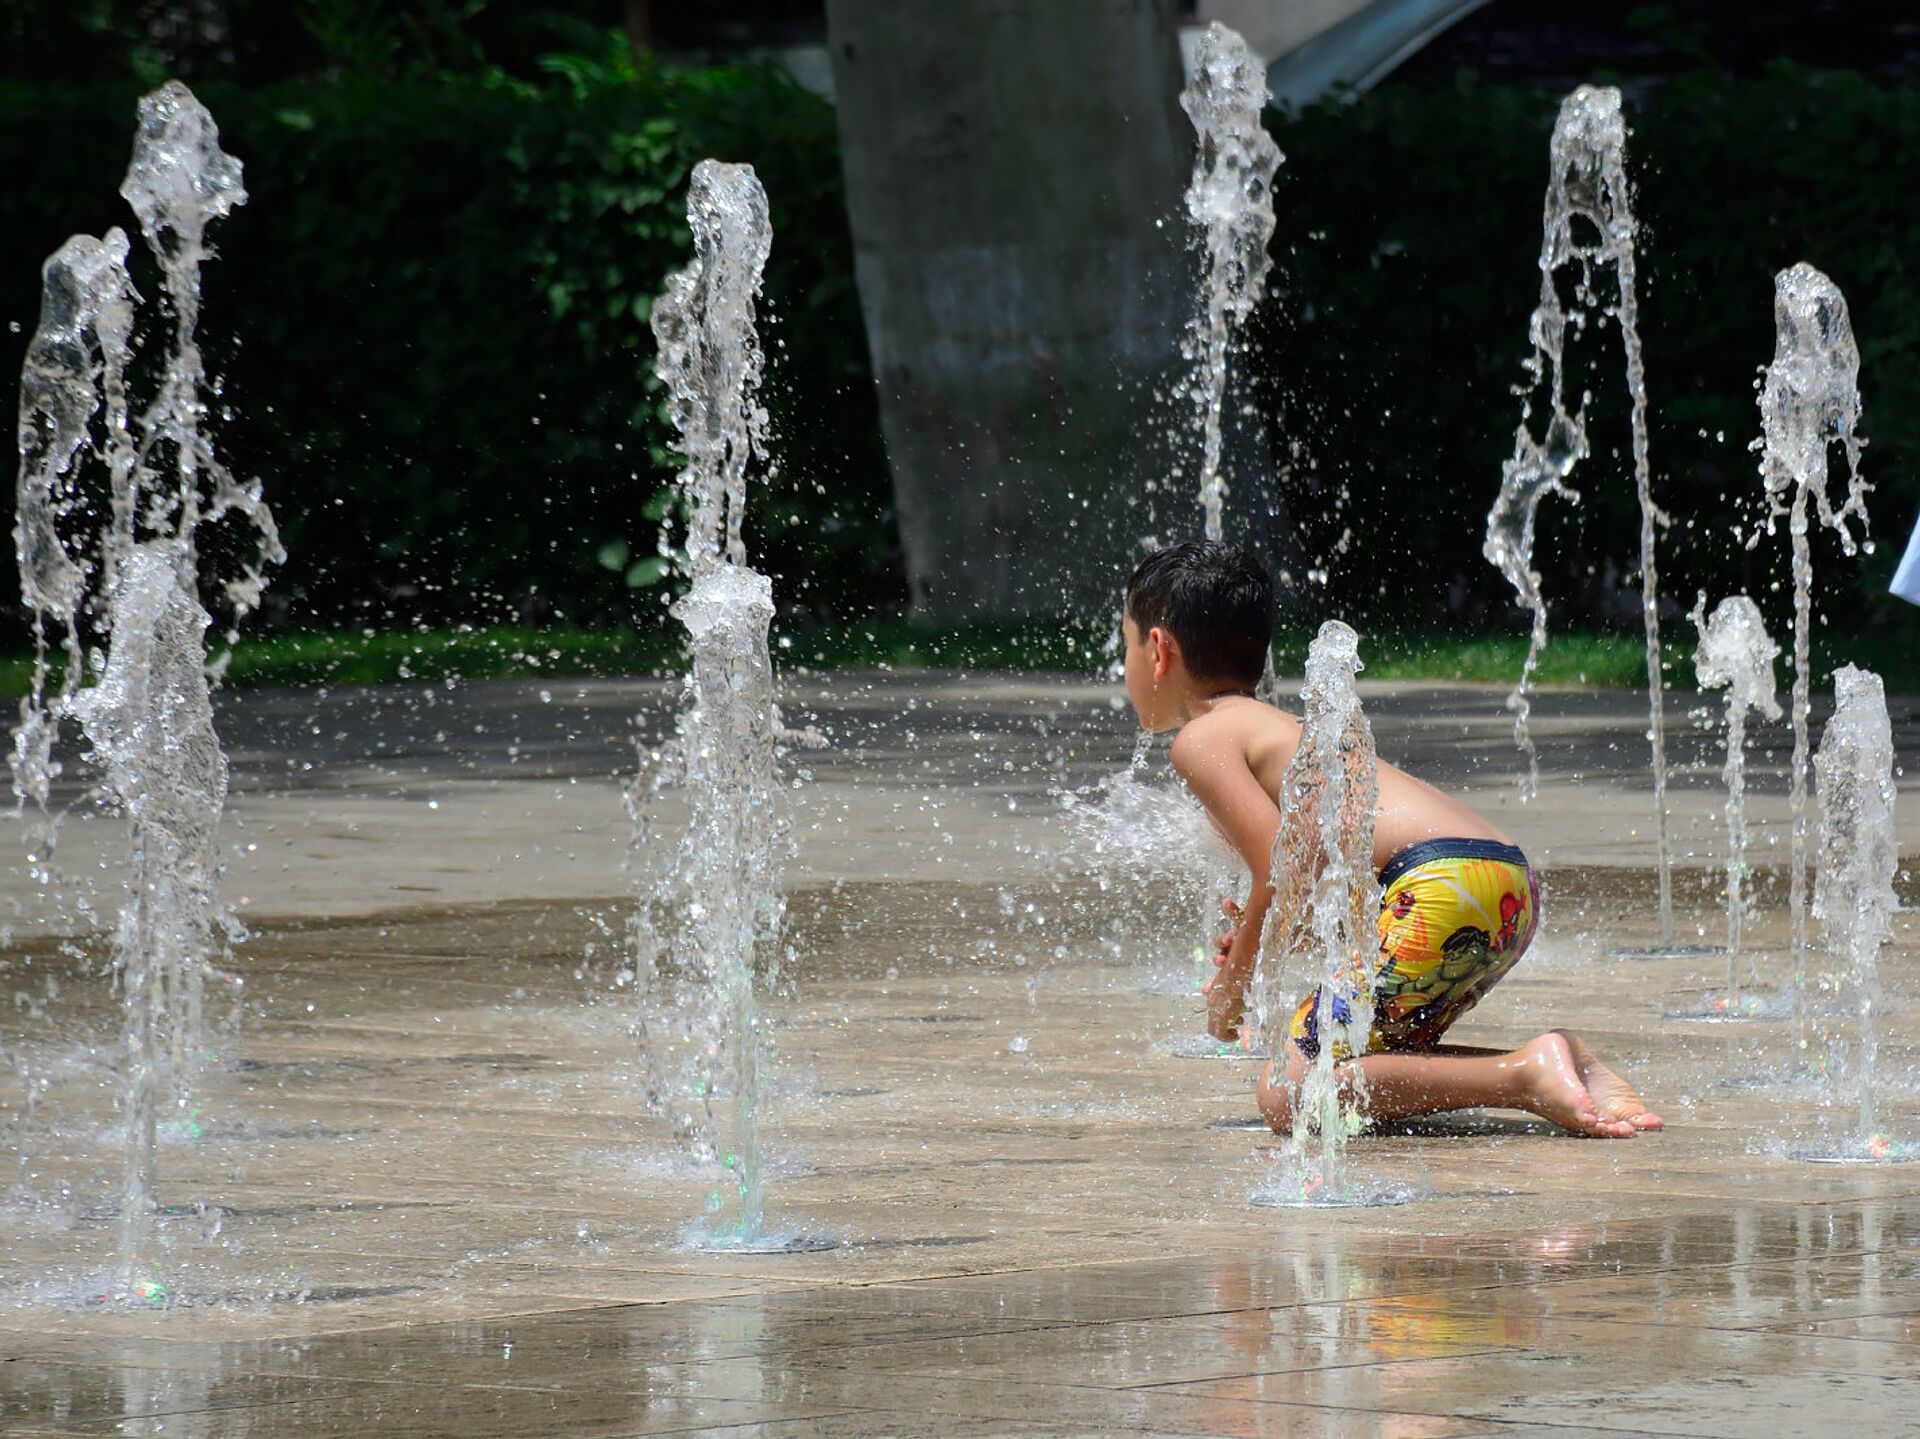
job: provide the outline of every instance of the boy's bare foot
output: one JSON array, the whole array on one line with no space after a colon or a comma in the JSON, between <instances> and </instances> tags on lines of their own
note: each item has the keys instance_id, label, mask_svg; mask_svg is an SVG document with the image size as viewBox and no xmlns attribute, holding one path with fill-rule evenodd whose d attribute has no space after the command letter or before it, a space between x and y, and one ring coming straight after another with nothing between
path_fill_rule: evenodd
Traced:
<instances>
[{"instance_id":1,"label":"boy's bare foot","mask_svg":"<svg viewBox=\"0 0 1920 1439\"><path fill-rule=\"evenodd\" d=\"M1583 1039L1569 1030L1552 1031L1565 1040L1575 1062L1576 1070L1602 1117L1628 1122L1635 1130L1652 1131L1664 1129L1664 1119L1648 1110L1644 1101L1630 1085L1598 1057Z\"/></svg>"},{"instance_id":2,"label":"boy's bare foot","mask_svg":"<svg viewBox=\"0 0 1920 1439\"><path fill-rule=\"evenodd\" d=\"M1597 1138L1632 1138L1636 1131L1630 1122L1603 1114L1583 1081L1567 1037L1557 1031L1540 1035L1513 1053L1520 1063L1517 1077L1523 1089L1521 1106L1572 1133Z\"/></svg>"}]
</instances>

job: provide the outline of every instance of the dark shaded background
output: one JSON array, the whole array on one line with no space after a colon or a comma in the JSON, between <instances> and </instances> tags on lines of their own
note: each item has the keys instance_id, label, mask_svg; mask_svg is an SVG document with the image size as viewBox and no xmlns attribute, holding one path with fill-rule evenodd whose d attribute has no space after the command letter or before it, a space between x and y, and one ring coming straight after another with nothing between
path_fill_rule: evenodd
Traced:
<instances>
[{"instance_id":1,"label":"dark shaded background","mask_svg":"<svg viewBox=\"0 0 1920 1439\"><path fill-rule=\"evenodd\" d=\"M657 623L661 593L645 569L672 470L644 316L665 272L685 260L684 179L702 155L754 162L772 197L777 238L767 281L770 388L783 461L756 501L754 543L790 611L832 620L898 609L905 598L851 265L831 107L739 49L816 35L819 5L421 4L4 0L0 29L0 371L15 372L37 310L37 265L71 231L132 223L117 198L138 94L171 73L191 81L246 164L252 203L218 228L203 333L224 385L223 449L240 470L263 476L293 553L265 622L302 628L513 619L593 624ZM1616 80L1629 91L1657 489L1677 523L1661 549L1669 596L1751 589L1778 622L1782 536L1750 553L1732 535L1756 513L1754 373L1772 354L1771 276L1801 258L1827 269L1849 296L1861 345L1878 554L1862 563L1817 550L1829 624L1884 627L1906 617L1880 593L1920 500L1920 321L1913 264L1920 251L1920 24L1892 4L1542 6L1495 0L1358 101L1268 119L1284 150L1273 290L1243 356L1304 546L1326 572L1302 604L1367 623L1427 620L1465 631L1513 624L1501 580L1479 557L1483 518L1511 443L1535 270L1547 135L1559 94L1578 79ZM1636 533L1616 335L1606 329L1586 344L1595 456L1573 477L1586 502L1543 516L1542 560L1559 623L1633 626ZM5 637L23 638L7 577Z\"/></svg>"}]
</instances>

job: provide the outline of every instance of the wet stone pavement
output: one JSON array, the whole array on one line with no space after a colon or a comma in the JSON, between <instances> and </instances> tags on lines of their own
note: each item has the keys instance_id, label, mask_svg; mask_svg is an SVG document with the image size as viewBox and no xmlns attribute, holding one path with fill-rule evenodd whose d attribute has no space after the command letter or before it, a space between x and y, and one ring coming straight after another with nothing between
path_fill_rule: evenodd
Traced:
<instances>
[{"instance_id":1,"label":"wet stone pavement","mask_svg":"<svg viewBox=\"0 0 1920 1439\"><path fill-rule=\"evenodd\" d=\"M828 1252L761 1256L697 1253L682 1242L711 1185L641 1106L642 1072L621 965L624 830L617 799L637 709L658 733L662 687L568 683L234 695L221 716L237 764L230 884L254 934L233 959L244 986L214 985L219 1054L192 1119L161 1150L162 1236L176 1303L162 1312L105 1311L119 1165L111 1049L118 1021L96 943L61 944L72 918L11 865L0 889L12 926L0 973L0 1433L31 1435L993 1435L998 1434L1907 1435L1920 1408L1920 1165L1808 1165L1784 1150L1847 1120L1818 1087L1788 1083L1788 1023L1681 1020L1726 979L1724 957L1618 960L1612 950L1656 939L1636 696L1544 695L1542 801L1519 807L1498 693L1462 687L1372 687L1367 696L1385 754L1473 796L1546 865L1543 938L1454 1037L1502 1045L1566 1024L1622 1065L1670 1120L1669 1132L1619 1143L1573 1141L1517 1114L1449 1115L1358 1140L1356 1164L1427 1195L1399 1208L1278 1210L1248 1204L1278 1141L1250 1128L1252 1061L1197 1057L1196 946L1206 937L1204 869L1076 848L1058 796L1123 766L1131 737L1105 686L925 675L790 682L787 709L834 732L834 748L799 757L788 979L771 1001L780 1047L765 1115L772 1223L837 1241ZM1685 938L1717 940L1717 750L1683 734L1675 809ZM1920 1041L1905 914L1888 953L1881 1096L1886 1132L1920 1139ZM1754 754L1765 910L1748 978L1764 990L1786 969L1776 872L1786 806L1779 740ZM112 904L113 821L75 815L62 840L66 903ZM1903 795L1903 850L1920 849L1920 805ZM1893 703L1904 751L1914 709Z\"/></svg>"}]
</instances>

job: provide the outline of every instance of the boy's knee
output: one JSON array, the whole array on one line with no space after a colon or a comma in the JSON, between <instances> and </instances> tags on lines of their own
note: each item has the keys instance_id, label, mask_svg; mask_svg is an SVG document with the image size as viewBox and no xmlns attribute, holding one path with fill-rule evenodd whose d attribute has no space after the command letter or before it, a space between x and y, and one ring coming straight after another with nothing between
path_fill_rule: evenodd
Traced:
<instances>
[{"instance_id":1,"label":"boy's knee","mask_svg":"<svg viewBox=\"0 0 1920 1439\"><path fill-rule=\"evenodd\" d=\"M1303 1063L1297 1070L1291 1053L1284 1061L1284 1068L1276 1075L1276 1065L1282 1061L1270 1058L1262 1070L1256 1089L1256 1102L1261 1116L1276 1133L1291 1132L1293 1097L1305 1068ZM1288 1051L1293 1048L1289 1042Z\"/></svg>"},{"instance_id":2,"label":"boy's knee","mask_svg":"<svg viewBox=\"0 0 1920 1439\"><path fill-rule=\"evenodd\" d=\"M1261 1116L1276 1133L1289 1132L1291 1125L1291 1102L1289 1088L1284 1082L1276 1083L1271 1059L1262 1072L1256 1091L1256 1103Z\"/></svg>"},{"instance_id":3,"label":"boy's knee","mask_svg":"<svg viewBox=\"0 0 1920 1439\"><path fill-rule=\"evenodd\" d=\"M1285 1041L1283 1051L1285 1080L1288 1085L1297 1087L1304 1079L1313 1061L1301 1050L1296 1040L1289 1036Z\"/></svg>"}]
</instances>

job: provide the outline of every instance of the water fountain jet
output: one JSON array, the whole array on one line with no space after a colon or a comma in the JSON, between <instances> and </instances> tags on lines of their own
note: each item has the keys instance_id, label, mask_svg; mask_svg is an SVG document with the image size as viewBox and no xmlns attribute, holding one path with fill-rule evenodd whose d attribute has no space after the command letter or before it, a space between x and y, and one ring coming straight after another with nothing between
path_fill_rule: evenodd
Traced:
<instances>
[{"instance_id":1,"label":"water fountain jet","mask_svg":"<svg viewBox=\"0 0 1920 1439\"><path fill-rule=\"evenodd\" d=\"M211 619L200 600L199 530L235 515L257 536L254 551L224 590L236 615L258 603L265 567L285 558L258 483L239 481L220 460L205 427L207 378L197 336L207 226L246 200L239 161L220 150L215 121L185 86L172 81L141 100L133 156L121 188L156 258L173 320L171 343L153 399L137 416L130 413L127 380L137 296L126 272L127 241L121 231L69 240L44 267L42 316L23 369L15 538L24 600L33 617L37 662L12 754L15 789L42 817L31 839L44 879L52 881L54 744L62 720L77 721L102 772L98 797L127 817L130 846L129 892L112 939L113 969L122 997L121 1110L127 1133L118 1269L109 1300L137 1304L165 1303L171 1294L155 1249L157 1140L165 1115L190 1116L196 1075L205 1061L204 985L217 957L241 932L218 899L218 830L227 790L227 765L214 730L205 638ZM91 687L82 687L89 628L105 653ZM65 661L55 684L48 661L49 637L56 636ZM105 509L88 487L96 470L105 474Z\"/></svg>"},{"instance_id":2,"label":"water fountain jet","mask_svg":"<svg viewBox=\"0 0 1920 1439\"><path fill-rule=\"evenodd\" d=\"M1195 128L1198 144L1185 204L1197 248L1204 258L1200 302L1183 342L1183 355L1195 368L1189 388L1200 412L1202 432L1201 489L1204 537L1214 541L1223 538L1226 487L1221 468L1223 413L1231 338L1243 326L1261 298L1271 263L1268 247L1275 225L1271 182L1284 157L1261 123L1261 111L1269 98L1265 68L1237 33L1215 21L1199 36L1193 52L1192 76L1179 101Z\"/></svg>"},{"instance_id":3,"label":"water fountain jet","mask_svg":"<svg viewBox=\"0 0 1920 1439\"><path fill-rule=\"evenodd\" d=\"M1767 634L1759 607L1746 595L1723 599L1708 616L1703 592L1690 616L1701 637L1694 660L1701 689L1724 689L1725 759L1722 773L1728 791L1724 809L1727 827L1726 916L1727 990L1708 1006L1712 1017L1730 1019L1759 1017L1767 1008L1743 993L1741 973L1747 959L1742 950L1753 909L1747 858L1748 831L1745 809L1745 765L1746 717L1750 710L1776 721L1783 715L1775 696L1773 664L1781 650Z\"/></svg>"},{"instance_id":4,"label":"water fountain jet","mask_svg":"<svg viewBox=\"0 0 1920 1439\"><path fill-rule=\"evenodd\" d=\"M1895 830L1894 744L1882 681L1878 675L1846 664L1834 673L1835 706L1815 758L1820 816L1818 863L1812 913L1821 921L1823 947L1834 970L1822 981L1823 997L1837 1002L1851 988L1856 1019L1850 1067L1837 1031L1826 1034L1824 1073L1830 1106L1851 1096L1854 1108L1853 1132L1836 1146L1801 1147L1797 1157L1834 1162L1886 1162L1920 1158L1920 1144L1890 1140L1879 1133L1876 1095L1879 1017L1883 994L1878 972L1879 949L1891 933L1891 915L1899 906L1893 883L1899 862Z\"/></svg>"},{"instance_id":5,"label":"water fountain jet","mask_svg":"<svg viewBox=\"0 0 1920 1439\"><path fill-rule=\"evenodd\" d=\"M695 167L687 196L695 259L669 279L651 314L657 358L685 463L677 482L687 516L684 569L692 583L671 610L687 631L692 660L675 735L659 752L643 751L643 769L631 788L637 903L630 927L640 988L638 1017L654 1106L672 1110L678 1134L725 1173L725 1186L709 1195L710 1226L692 1236L700 1248L777 1253L829 1247L832 1241L767 1231L758 1110L768 1043L758 992L786 911L779 871L791 844L781 810L777 762L781 738L768 640L774 609L770 579L748 567L742 533L749 466L766 455L767 415L756 396L763 363L753 311L772 237L766 195L751 167L705 160ZM670 787L683 793L689 814L676 840L658 834L658 803Z\"/></svg>"},{"instance_id":6,"label":"water fountain jet","mask_svg":"<svg viewBox=\"0 0 1920 1439\"><path fill-rule=\"evenodd\" d=\"M1594 266L1612 266L1617 292L1611 314L1620 329L1631 408L1632 453L1640 521L1640 568L1647 671L1661 946L1654 954L1676 953L1672 907L1656 548L1657 532L1668 520L1652 500L1644 359L1637 327L1636 227L1625 166L1626 129L1617 88L1581 86L1564 99L1553 131L1540 256L1541 292L1528 326L1532 349L1514 452L1503 468L1501 489L1489 514L1483 554L1505 576L1532 617L1527 658L1507 703L1515 718L1515 739L1528 764L1521 791L1531 800L1538 792L1538 754L1530 733L1528 689L1546 639L1546 604L1533 557L1537 507L1549 493L1577 502L1579 496L1564 481L1590 452L1584 418L1587 396L1570 412L1565 391L1565 348L1568 330L1583 333L1594 304ZM1545 384L1551 409L1541 439L1532 434L1533 390ZM1561 273L1574 273L1574 304L1570 309L1560 298Z\"/></svg>"},{"instance_id":7,"label":"water fountain jet","mask_svg":"<svg viewBox=\"0 0 1920 1439\"><path fill-rule=\"evenodd\" d=\"M1776 351L1758 389L1763 432L1752 448L1761 451L1760 471L1768 508L1766 532L1771 535L1779 518L1788 520L1794 605L1792 720L1794 741L1790 783L1791 830L1789 896L1797 1057L1802 1067L1814 1064L1807 986L1807 871L1809 839L1806 806L1809 769L1811 582L1810 529L1813 518L1835 531L1846 554L1873 549L1869 539L1855 540L1848 521L1857 516L1865 531L1867 486L1860 473L1859 353L1844 296L1826 275L1804 262L1778 273L1775 284ZM1836 507L1828 492L1828 449L1838 443L1848 467L1847 497Z\"/></svg>"},{"instance_id":8,"label":"water fountain jet","mask_svg":"<svg viewBox=\"0 0 1920 1439\"><path fill-rule=\"evenodd\" d=\"M1301 739L1282 777L1272 879L1275 895L1262 938L1253 989L1252 1025L1274 1057L1284 1055L1295 995L1310 991L1314 998L1313 1030L1318 1051L1293 1096L1293 1130L1253 1202L1274 1206L1372 1205L1403 1202L1418 1196L1403 1186L1382 1185L1350 1171L1346 1151L1364 1116L1364 1080L1357 1066L1347 1070L1345 1088L1335 1062L1366 1053L1372 1026L1373 961L1377 955L1380 893L1373 855L1378 786L1374 740L1354 682L1361 665L1356 632L1340 621L1327 621L1309 647L1303 689Z\"/></svg>"}]
</instances>

